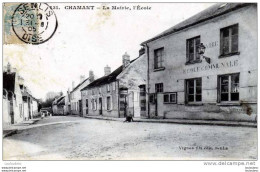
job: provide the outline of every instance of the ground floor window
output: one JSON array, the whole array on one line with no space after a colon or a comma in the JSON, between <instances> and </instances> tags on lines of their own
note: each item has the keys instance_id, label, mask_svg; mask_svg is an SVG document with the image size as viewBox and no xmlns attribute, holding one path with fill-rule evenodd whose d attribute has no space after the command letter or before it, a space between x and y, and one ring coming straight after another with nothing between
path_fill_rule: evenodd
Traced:
<instances>
[{"instance_id":1,"label":"ground floor window","mask_svg":"<svg viewBox=\"0 0 260 172\"><path fill-rule=\"evenodd\" d=\"M97 106L97 100L95 99L93 99L91 100L92 110L96 110Z\"/></svg>"},{"instance_id":2,"label":"ground floor window","mask_svg":"<svg viewBox=\"0 0 260 172\"><path fill-rule=\"evenodd\" d=\"M196 78L194 79L190 79L186 80L186 98L187 102L201 102L202 100L202 79L200 78Z\"/></svg>"},{"instance_id":3,"label":"ground floor window","mask_svg":"<svg viewBox=\"0 0 260 172\"><path fill-rule=\"evenodd\" d=\"M152 92L149 96L149 102L153 104L155 103L155 94L153 93Z\"/></svg>"},{"instance_id":4,"label":"ground floor window","mask_svg":"<svg viewBox=\"0 0 260 172\"><path fill-rule=\"evenodd\" d=\"M164 103L177 103L177 93L176 92L174 93L165 93L164 96Z\"/></svg>"},{"instance_id":5,"label":"ground floor window","mask_svg":"<svg viewBox=\"0 0 260 172\"><path fill-rule=\"evenodd\" d=\"M223 75L220 75L218 79L219 79L219 93L220 101L239 101L239 73L235 74Z\"/></svg>"},{"instance_id":6,"label":"ground floor window","mask_svg":"<svg viewBox=\"0 0 260 172\"><path fill-rule=\"evenodd\" d=\"M111 96L107 97L107 110L111 110L112 109L111 106L112 102L111 101L111 97L109 97Z\"/></svg>"}]
</instances>

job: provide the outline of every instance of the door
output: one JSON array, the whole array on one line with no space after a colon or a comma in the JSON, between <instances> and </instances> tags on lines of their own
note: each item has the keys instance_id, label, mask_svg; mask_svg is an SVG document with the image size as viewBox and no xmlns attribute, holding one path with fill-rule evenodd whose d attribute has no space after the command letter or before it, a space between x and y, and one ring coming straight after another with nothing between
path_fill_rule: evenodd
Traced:
<instances>
[{"instance_id":1,"label":"door","mask_svg":"<svg viewBox=\"0 0 260 172\"><path fill-rule=\"evenodd\" d=\"M14 124L14 117L13 104L13 100L11 100L10 103L10 114L11 120L11 124Z\"/></svg>"},{"instance_id":2,"label":"door","mask_svg":"<svg viewBox=\"0 0 260 172\"><path fill-rule=\"evenodd\" d=\"M99 114L102 115L102 98L99 98Z\"/></svg>"},{"instance_id":3,"label":"door","mask_svg":"<svg viewBox=\"0 0 260 172\"><path fill-rule=\"evenodd\" d=\"M88 113L88 109L89 105L88 104L88 99L86 99L86 116Z\"/></svg>"},{"instance_id":4,"label":"door","mask_svg":"<svg viewBox=\"0 0 260 172\"><path fill-rule=\"evenodd\" d=\"M127 105L126 109L127 107L127 114L126 112L127 116L131 116L134 117L134 92L129 92L127 95L126 99Z\"/></svg>"},{"instance_id":5,"label":"door","mask_svg":"<svg viewBox=\"0 0 260 172\"><path fill-rule=\"evenodd\" d=\"M79 115L82 116L82 100L79 100Z\"/></svg>"}]
</instances>

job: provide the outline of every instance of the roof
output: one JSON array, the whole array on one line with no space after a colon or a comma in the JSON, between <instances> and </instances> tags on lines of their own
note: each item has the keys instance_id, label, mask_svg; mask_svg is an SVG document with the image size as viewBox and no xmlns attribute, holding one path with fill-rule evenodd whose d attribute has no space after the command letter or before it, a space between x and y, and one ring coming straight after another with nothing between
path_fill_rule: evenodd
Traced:
<instances>
[{"instance_id":1,"label":"roof","mask_svg":"<svg viewBox=\"0 0 260 172\"><path fill-rule=\"evenodd\" d=\"M65 97L64 97L58 101L57 105L65 105Z\"/></svg>"},{"instance_id":2,"label":"roof","mask_svg":"<svg viewBox=\"0 0 260 172\"><path fill-rule=\"evenodd\" d=\"M90 78L86 78L86 79L77 85L71 92L72 93L73 92L79 87L86 81Z\"/></svg>"},{"instance_id":3,"label":"roof","mask_svg":"<svg viewBox=\"0 0 260 172\"><path fill-rule=\"evenodd\" d=\"M119 67L111 73L109 75L105 76L102 77L95 80L91 83L82 89L81 90L81 91L85 90L89 88L100 86L105 84L110 83L114 81L116 81L117 76L123 71L123 67L122 65ZM135 60L139 58L138 56L137 58L136 58L129 62L131 63L135 61Z\"/></svg>"},{"instance_id":4,"label":"roof","mask_svg":"<svg viewBox=\"0 0 260 172\"><path fill-rule=\"evenodd\" d=\"M176 25L170 28L156 36L140 44L142 45L168 35L182 30L190 27L203 22L214 18L225 14L236 10L246 6L252 5L254 3L218 3L214 5L191 17Z\"/></svg>"},{"instance_id":5,"label":"roof","mask_svg":"<svg viewBox=\"0 0 260 172\"><path fill-rule=\"evenodd\" d=\"M61 102L63 98L64 100L65 96L63 96L59 97L59 98L54 100L52 104L52 105L56 105L60 103L60 100Z\"/></svg>"},{"instance_id":6,"label":"roof","mask_svg":"<svg viewBox=\"0 0 260 172\"><path fill-rule=\"evenodd\" d=\"M7 91L11 91L14 92L15 86L15 77L16 73L11 73L3 72L3 88L7 90Z\"/></svg>"}]
</instances>

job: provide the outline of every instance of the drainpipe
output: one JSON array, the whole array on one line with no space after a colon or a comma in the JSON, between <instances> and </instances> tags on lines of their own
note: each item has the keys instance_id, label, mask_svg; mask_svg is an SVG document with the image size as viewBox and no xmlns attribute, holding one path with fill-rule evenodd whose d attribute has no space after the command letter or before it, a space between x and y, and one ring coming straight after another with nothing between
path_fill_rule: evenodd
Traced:
<instances>
[{"instance_id":1,"label":"drainpipe","mask_svg":"<svg viewBox=\"0 0 260 172\"><path fill-rule=\"evenodd\" d=\"M148 97L147 101L148 99L147 104L148 108L147 109L148 113L147 111L148 118L150 118L150 105L149 101L150 89L150 84L149 79L150 81L149 72L149 47L147 43L145 44L146 48L147 60L147 91Z\"/></svg>"}]
</instances>

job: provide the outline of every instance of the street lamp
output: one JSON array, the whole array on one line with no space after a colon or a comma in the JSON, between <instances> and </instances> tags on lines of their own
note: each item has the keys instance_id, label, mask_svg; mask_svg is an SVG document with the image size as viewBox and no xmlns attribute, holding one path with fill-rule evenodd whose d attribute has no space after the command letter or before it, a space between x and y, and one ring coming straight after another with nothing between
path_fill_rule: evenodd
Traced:
<instances>
[{"instance_id":1,"label":"street lamp","mask_svg":"<svg viewBox=\"0 0 260 172\"><path fill-rule=\"evenodd\" d=\"M201 56L202 57L204 58L206 62L210 64L210 60L211 62L210 58L203 55L205 52L206 47L202 44L204 43L200 43L200 45L198 47L198 52Z\"/></svg>"}]
</instances>

